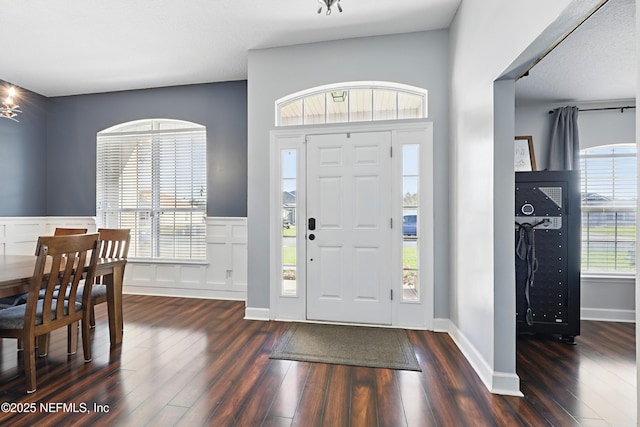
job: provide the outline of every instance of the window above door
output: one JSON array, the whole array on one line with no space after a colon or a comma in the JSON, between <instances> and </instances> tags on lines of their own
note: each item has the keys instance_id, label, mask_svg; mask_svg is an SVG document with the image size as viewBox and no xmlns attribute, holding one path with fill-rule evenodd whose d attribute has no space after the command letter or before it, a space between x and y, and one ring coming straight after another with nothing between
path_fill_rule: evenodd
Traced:
<instances>
[{"instance_id":1,"label":"window above door","mask_svg":"<svg viewBox=\"0 0 640 427\"><path fill-rule=\"evenodd\" d=\"M315 87L283 97L276 101L276 126L315 125L319 124L427 118L427 91L417 87L389 82L381 82L363 81L361 82L347 82Z\"/></svg>"}]
</instances>

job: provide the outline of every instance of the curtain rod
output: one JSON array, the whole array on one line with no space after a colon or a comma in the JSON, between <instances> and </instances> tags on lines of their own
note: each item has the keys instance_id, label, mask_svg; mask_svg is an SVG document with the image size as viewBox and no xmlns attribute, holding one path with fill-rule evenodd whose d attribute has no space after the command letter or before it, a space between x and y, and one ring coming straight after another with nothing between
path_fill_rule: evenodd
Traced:
<instances>
[{"instance_id":1,"label":"curtain rod","mask_svg":"<svg viewBox=\"0 0 640 427\"><path fill-rule=\"evenodd\" d=\"M623 113L625 109L634 109L637 107L635 106L624 106L622 107L605 107L601 108L581 109L577 110L580 111L594 111L613 110L620 110L621 113ZM551 110L547 113L552 114L553 114L554 110Z\"/></svg>"}]
</instances>

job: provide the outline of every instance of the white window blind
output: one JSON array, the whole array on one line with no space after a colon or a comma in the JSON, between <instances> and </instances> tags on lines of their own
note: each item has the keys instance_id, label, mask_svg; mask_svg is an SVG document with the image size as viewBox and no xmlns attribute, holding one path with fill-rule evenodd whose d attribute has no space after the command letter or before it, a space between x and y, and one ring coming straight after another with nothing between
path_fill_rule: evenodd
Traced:
<instances>
[{"instance_id":1,"label":"white window blind","mask_svg":"<svg viewBox=\"0 0 640 427\"><path fill-rule=\"evenodd\" d=\"M97 220L99 226L109 228L130 228L132 236L129 257L174 260L197 260L206 258L206 226L205 222L207 197L206 182L206 128L193 123L170 120L143 120L120 125L99 133L97 139Z\"/></svg>"},{"instance_id":2,"label":"white window blind","mask_svg":"<svg viewBox=\"0 0 640 427\"><path fill-rule=\"evenodd\" d=\"M636 146L632 144L620 144L582 150L580 156L582 205L582 270L588 272L610 272L631 274L635 272L636 246L636 202L637 198L636 163Z\"/></svg>"}]
</instances>

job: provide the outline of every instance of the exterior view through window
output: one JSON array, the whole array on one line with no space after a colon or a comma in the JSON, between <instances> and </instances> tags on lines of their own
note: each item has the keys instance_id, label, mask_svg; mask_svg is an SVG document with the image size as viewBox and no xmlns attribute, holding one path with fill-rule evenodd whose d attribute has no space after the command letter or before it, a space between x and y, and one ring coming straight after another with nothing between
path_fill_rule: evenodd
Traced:
<instances>
[{"instance_id":1,"label":"exterior view through window","mask_svg":"<svg viewBox=\"0 0 640 427\"><path fill-rule=\"evenodd\" d=\"M293 94L276 101L276 126L311 125L319 124L423 118L427 117L427 92L421 88L385 82L352 82L314 88Z\"/></svg>"},{"instance_id":2,"label":"exterior view through window","mask_svg":"<svg viewBox=\"0 0 640 427\"><path fill-rule=\"evenodd\" d=\"M129 256L135 258L175 260L201 260L206 258L206 226L205 222L207 197L206 178L206 130L204 126L182 121L162 119L150 119L122 124L98 133L97 138L97 204L96 209L98 226L108 228L130 228L132 234Z\"/></svg>"},{"instance_id":3,"label":"exterior view through window","mask_svg":"<svg viewBox=\"0 0 640 427\"><path fill-rule=\"evenodd\" d=\"M636 266L636 201L637 197L636 170L636 144L619 144L582 150L580 155L582 210L582 272L635 274Z\"/></svg>"}]
</instances>

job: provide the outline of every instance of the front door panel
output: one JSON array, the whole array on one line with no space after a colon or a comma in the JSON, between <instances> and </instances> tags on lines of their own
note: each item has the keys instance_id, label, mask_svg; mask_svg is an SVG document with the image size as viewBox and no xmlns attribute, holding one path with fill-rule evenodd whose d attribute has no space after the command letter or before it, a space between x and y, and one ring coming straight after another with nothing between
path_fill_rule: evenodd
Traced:
<instances>
[{"instance_id":1,"label":"front door panel","mask_svg":"<svg viewBox=\"0 0 640 427\"><path fill-rule=\"evenodd\" d=\"M308 136L307 144L307 319L329 321L384 324L391 324L391 265L390 261L391 233L391 138L390 132L371 132Z\"/></svg>"}]
</instances>

